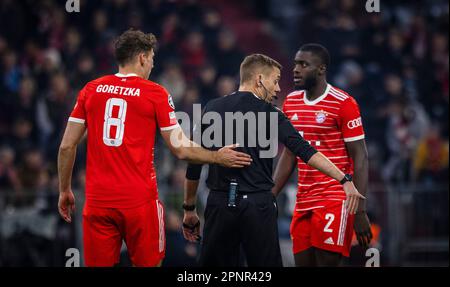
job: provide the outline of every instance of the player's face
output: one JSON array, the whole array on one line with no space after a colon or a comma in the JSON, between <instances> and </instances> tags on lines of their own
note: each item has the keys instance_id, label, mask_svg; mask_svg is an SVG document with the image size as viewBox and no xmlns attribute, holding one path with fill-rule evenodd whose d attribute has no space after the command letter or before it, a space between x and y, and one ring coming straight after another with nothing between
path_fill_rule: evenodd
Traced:
<instances>
[{"instance_id":1,"label":"player's face","mask_svg":"<svg viewBox=\"0 0 450 287\"><path fill-rule=\"evenodd\" d=\"M295 64L293 72L294 72L294 85L296 90L308 90L316 85L319 74L320 74L321 64L320 60L310 52L305 52L299 51L295 57Z\"/></svg>"},{"instance_id":2,"label":"player's face","mask_svg":"<svg viewBox=\"0 0 450 287\"><path fill-rule=\"evenodd\" d=\"M279 83L281 76L281 72L279 68L274 68L266 75L262 74L261 76L260 74L262 85L261 84L263 99L268 102L271 102L276 95L281 91L279 84Z\"/></svg>"}]
</instances>

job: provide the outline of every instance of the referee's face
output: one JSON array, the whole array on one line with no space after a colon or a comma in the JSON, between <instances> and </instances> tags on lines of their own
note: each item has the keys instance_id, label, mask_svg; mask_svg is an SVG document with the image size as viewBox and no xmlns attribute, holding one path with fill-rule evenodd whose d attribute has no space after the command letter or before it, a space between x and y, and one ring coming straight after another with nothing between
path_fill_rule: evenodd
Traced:
<instances>
[{"instance_id":1,"label":"referee's face","mask_svg":"<svg viewBox=\"0 0 450 287\"><path fill-rule=\"evenodd\" d=\"M273 99L275 97L276 99L278 93L281 91L279 84L279 83L281 77L281 73L279 68L274 67L269 73L265 75L261 75L261 84L263 88L263 98L265 101L270 103Z\"/></svg>"}]
</instances>

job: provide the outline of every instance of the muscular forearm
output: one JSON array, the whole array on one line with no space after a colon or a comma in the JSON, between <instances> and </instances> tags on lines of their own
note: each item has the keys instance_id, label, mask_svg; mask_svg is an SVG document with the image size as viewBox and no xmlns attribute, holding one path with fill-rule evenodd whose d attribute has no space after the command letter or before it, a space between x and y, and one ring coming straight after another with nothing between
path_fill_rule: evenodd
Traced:
<instances>
[{"instance_id":1,"label":"muscular forearm","mask_svg":"<svg viewBox=\"0 0 450 287\"><path fill-rule=\"evenodd\" d=\"M192 144L194 145L183 147L181 149L179 158L183 160L187 160L189 162L194 164L217 163L217 154L216 152L207 150L197 145Z\"/></svg>"},{"instance_id":2,"label":"muscular forearm","mask_svg":"<svg viewBox=\"0 0 450 287\"><path fill-rule=\"evenodd\" d=\"M367 154L362 154L354 158L353 157L354 167L354 173L353 177L354 183L359 192L365 197L366 197L368 186L369 169L368 166L368 158ZM361 199L359 202L358 209L359 212L366 211L366 200Z\"/></svg>"},{"instance_id":3,"label":"muscular forearm","mask_svg":"<svg viewBox=\"0 0 450 287\"><path fill-rule=\"evenodd\" d=\"M193 180L185 179L184 188L185 192L184 193L184 203L188 205L192 205L196 204L196 198L197 190L199 183L199 181L197 180Z\"/></svg>"},{"instance_id":4,"label":"muscular forearm","mask_svg":"<svg viewBox=\"0 0 450 287\"><path fill-rule=\"evenodd\" d=\"M59 187L59 191L62 192L69 191L71 187L71 183L73 167L75 161L76 151L76 146L66 147L61 146L59 150L58 159L58 169Z\"/></svg>"},{"instance_id":5,"label":"muscular forearm","mask_svg":"<svg viewBox=\"0 0 450 287\"><path fill-rule=\"evenodd\" d=\"M344 175L344 173L339 169L326 157L321 153L317 151L310 159L307 163L310 166L335 179L339 181L343 179Z\"/></svg>"},{"instance_id":6,"label":"muscular forearm","mask_svg":"<svg viewBox=\"0 0 450 287\"><path fill-rule=\"evenodd\" d=\"M291 153L288 149L285 148L282 153L279 160L275 171L274 178L275 185L272 189L272 193L276 196L280 193L283 188L288 180L295 166L296 160L297 162L295 155Z\"/></svg>"}]
</instances>

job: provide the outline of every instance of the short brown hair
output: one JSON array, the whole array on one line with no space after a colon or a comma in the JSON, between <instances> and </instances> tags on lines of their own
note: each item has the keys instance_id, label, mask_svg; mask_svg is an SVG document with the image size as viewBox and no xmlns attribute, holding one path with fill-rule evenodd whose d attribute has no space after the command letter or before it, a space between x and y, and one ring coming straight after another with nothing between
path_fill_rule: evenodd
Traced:
<instances>
[{"instance_id":1,"label":"short brown hair","mask_svg":"<svg viewBox=\"0 0 450 287\"><path fill-rule=\"evenodd\" d=\"M151 33L146 34L139 30L129 29L119 36L115 42L115 57L118 64L122 66L130 62L134 57L140 53L145 52L149 52L155 48L157 41L155 36Z\"/></svg>"},{"instance_id":2,"label":"short brown hair","mask_svg":"<svg viewBox=\"0 0 450 287\"><path fill-rule=\"evenodd\" d=\"M241 84L246 82L250 80L254 74L260 71L260 69L274 68L282 69L282 65L275 60L265 55L261 54L253 54L246 57L241 64L240 69L240 80Z\"/></svg>"}]
</instances>

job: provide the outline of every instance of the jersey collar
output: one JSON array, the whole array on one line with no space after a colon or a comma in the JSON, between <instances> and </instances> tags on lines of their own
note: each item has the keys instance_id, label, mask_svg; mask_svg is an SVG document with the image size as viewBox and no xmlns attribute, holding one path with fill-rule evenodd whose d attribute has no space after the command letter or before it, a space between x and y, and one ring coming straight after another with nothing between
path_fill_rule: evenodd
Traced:
<instances>
[{"instance_id":1,"label":"jersey collar","mask_svg":"<svg viewBox=\"0 0 450 287\"><path fill-rule=\"evenodd\" d=\"M314 105L316 104L325 98L328 94L331 88L331 85L329 84L327 84L327 87L323 94L316 99L312 101L308 100L308 98L306 97L306 93L305 91L304 96L303 98L306 105Z\"/></svg>"},{"instance_id":2,"label":"jersey collar","mask_svg":"<svg viewBox=\"0 0 450 287\"><path fill-rule=\"evenodd\" d=\"M127 77L138 76L138 75L134 73L124 74L120 73L116 73L115 76L120 77Z\"/></svg>"}]
</instances>

